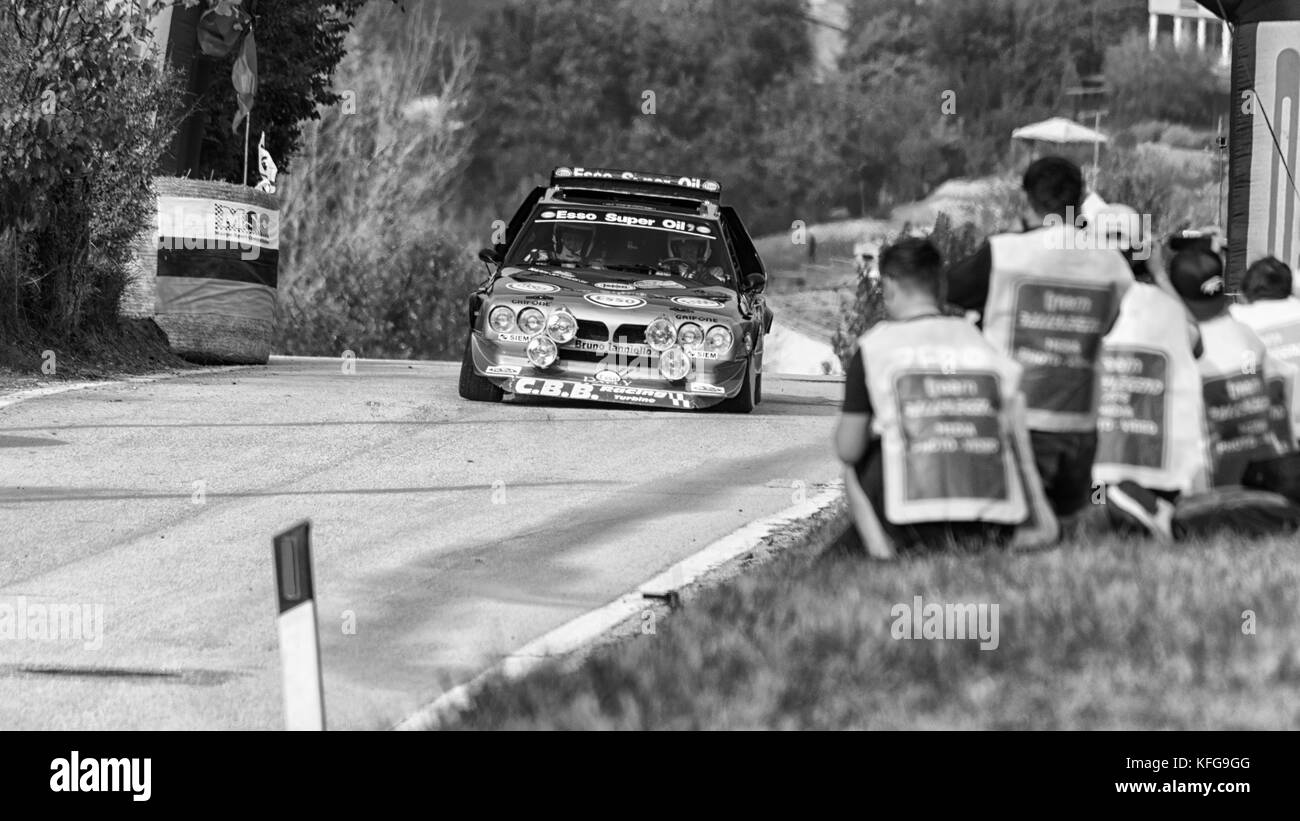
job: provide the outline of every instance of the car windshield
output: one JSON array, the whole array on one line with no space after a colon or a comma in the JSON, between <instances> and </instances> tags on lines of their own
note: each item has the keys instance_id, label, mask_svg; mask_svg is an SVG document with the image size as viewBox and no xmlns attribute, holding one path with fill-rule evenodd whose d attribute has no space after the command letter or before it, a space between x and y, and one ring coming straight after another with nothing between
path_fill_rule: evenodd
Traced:
<instances>
[{"instance_id":1,"label":"car windshield","mask_svg":"<svg viewBox=\"0 0 1300 821\"><path fill-rule=\"evenodd\" d=\"M719 233L718 222L689 215L665 215L661 213L603 208L571 208L541 205L507 254L506 265L532 265L592 268L644 276L676 276L706 285L724 285L734 287L735 278L729 255Z\"/></svg>"}]
</instances>

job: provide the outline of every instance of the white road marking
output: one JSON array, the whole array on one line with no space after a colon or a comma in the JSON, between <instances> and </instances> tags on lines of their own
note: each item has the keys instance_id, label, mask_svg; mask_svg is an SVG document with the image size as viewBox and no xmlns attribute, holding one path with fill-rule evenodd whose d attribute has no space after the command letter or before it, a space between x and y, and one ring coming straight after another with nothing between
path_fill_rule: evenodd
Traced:
<instances>
[{"instance_id":1,"label":"white road marking","mask_svg":"<svg viewBox=\"0 0 1300 821\"><path fill-rule=\"evenodd\" d=\"M101 386L112 386L135 383L149 383L186 376L214 374L256 366L223 366L160 374L155 374L117 379L67 383L37 387L0 395L0 409L14 405L24 401Z\"/></svg>"},{"instance_id":2,"label":"white road marking","mask_svg":"<svg viewBox=\"0 0 1300 821\"><path fill-rule=\"evenodd\" d=\"M534 640L467 682L443 693L438 698L394 726L395 730L431 730L469 706L478 688L497 675L516 680L549 660L581 649L646 610L649 605L645 594L661 596L688 586L709 572L754 549L779 527L812 517L838 500L842 494L842 487L834 486L777 514L751 523L723 537L610 603L576 618Z\"/></svg>"}]
</instances>

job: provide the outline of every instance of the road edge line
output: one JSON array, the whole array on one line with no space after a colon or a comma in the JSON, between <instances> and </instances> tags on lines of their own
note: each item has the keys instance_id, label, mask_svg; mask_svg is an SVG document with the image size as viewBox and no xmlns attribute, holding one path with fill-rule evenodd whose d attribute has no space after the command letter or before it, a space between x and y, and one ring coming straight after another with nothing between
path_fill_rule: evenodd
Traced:
<instances>
[{"instance_id":1,"label":"road edge line","mask_svg":"<svg viewBox=\"0 0 1300 821\"><path fill-rule=\"evenodd\" d=\"M25 401L103 386L115 386L129 384L143 384L196 375L218 374L253 367L264 367L262 366L233 365L219 367L197 368L193 370L91 381L74 382L24 389L5 394L0 394L0 409L11 407Z\"/></svg>"},{"instance_id":2,"label":"road edge line","mask_svg":"<svg viewBox=\"0 0 1300 821\"><path fill-rule=\"evenodd\" d=\"M463 684L457 685L393 725L390 729L402 731L433 730L468 707L479 689L490 680L502 677L508 680L520 678L545 663L587 647L647 609L647 596L662 597L690 586L724 565L754 550L783 527L812 519L842 498L842 485L835 483L816 495L770 516L750 523L718 539L609 603L579 616L531 641Z\"/></svg>"}]
</instances>

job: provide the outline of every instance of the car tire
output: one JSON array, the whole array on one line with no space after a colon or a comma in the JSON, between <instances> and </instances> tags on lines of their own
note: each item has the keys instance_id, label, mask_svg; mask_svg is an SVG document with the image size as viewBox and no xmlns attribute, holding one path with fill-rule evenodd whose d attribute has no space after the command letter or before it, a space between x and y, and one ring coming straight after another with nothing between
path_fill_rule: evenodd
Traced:
<instances>
[{"instance_id":1,"label":"car tire","mask_svg":"<svg viewBox=\"0 0 1300 821\"><path fill-rule=\"evenodd\" d=\"M755 373L755 359L752 355L748 361L740 392L734 397L725 400L718 405L719 409L725 412L740 413L748 413L753 410L757 402L757 384L759 375Z\"/></svg>"},{"instance_id":2,"label":"car tire","mask_svg":"<svg viewBox=\"0 0 1300 821\"><path fill-rule=\"evenodd\" d=\"M467 337L459 378L459 395L464 399L485 402L501 402L504 396L504 392L489 380L475 372L472 353L471 340Z\"/></svg>"}]
</instances>

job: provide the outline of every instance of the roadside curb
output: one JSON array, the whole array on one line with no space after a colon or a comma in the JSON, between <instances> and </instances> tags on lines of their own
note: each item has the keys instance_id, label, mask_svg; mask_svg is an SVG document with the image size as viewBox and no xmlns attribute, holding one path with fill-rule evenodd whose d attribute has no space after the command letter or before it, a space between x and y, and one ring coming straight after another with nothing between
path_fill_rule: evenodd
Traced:
<instances>
[{"instance_id":1,"label":"roadside curb","mask_svg":"<svg viewBox=\"0 0 1300 821\"><path fill-rule=\"evenodd\" d=\"M682 592L729 575L727 571L742 572L754 562L763 563L783 554L798 560L811 561L836 539L848 521L840 484L834 483L821 492L774 515L752 522L705 547L610 603L582 615L532 641L468 681L449 690L391 727L395 730L433 730L469 707L480 689L489 681L518 679L544 664L592 647L629 622L668 599L679 598Z\"/></svg>"},{"instance_id":2,"label":"roadside curb","mask_svg":"<svg viewBox=\"0 0 1300 821\"><path fill-rule=\"evenodd\" d=\"M92 381L72 382L19 390L5 394L0 394L0 410L25 401L103 386L114 386L128 384L143 384L196 375L208 375L228 372L257 366L238 365L195 369L185 371Z\"/></svg>"}]
</instances>

